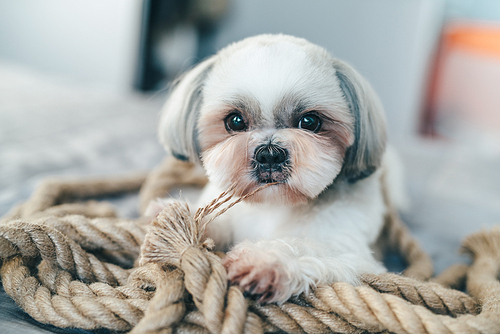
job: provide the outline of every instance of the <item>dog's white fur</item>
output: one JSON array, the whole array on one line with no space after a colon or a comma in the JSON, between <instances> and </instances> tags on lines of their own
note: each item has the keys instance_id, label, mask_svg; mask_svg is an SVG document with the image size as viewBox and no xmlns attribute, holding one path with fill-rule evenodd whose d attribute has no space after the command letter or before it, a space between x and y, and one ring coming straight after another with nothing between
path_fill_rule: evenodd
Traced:
<instances>
[{"instance_id":1,"label":"dog's white fur","mask_svg":"<svg viewBox=\"0 0 500 334\"><path fill-rule=\"evenodd\" d=\"M225 258L229 279L266 302L281 302L320 283L343 281L356 284L361 273L380 273L386 269L374 259L371 248L379 234L387 208L383 201L381 179L385 142L385 122L381 105L369 84L350 66L330 56L326 50L302 39L283 35L260 35L232 44L186 73L175 85L164 108L159 128L160 141L174 156L200 164L205 168L210 181L203 192L199 205L205 204L233 184L238 195L244 195L262 184L255 175L255 153L258 146L264 144L280 146L290 154L286 169L280 175L280 183L266 188L217 219L208 227L208 234L220 249L232 247ZM317 133L297 128L296 118L313 110L323 121L321 131ZM232 132L224 124L226 117L235 110L243 117L248 127L245 131Z\"/></svg>"}]
</instances>

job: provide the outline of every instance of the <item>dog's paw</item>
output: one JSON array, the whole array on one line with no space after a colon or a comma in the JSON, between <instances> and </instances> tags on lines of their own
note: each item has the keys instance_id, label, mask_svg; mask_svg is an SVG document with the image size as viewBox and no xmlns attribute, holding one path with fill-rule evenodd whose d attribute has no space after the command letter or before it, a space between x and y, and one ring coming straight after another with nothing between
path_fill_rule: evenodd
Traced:
<instances>
[{"instance_id":1,"label":"dog's paw","mask_svg":"<svg viewBox=\"0 0 500 334\"><path fill-rule=\"evenodd\" d=\"M270 256L264 252L253 249L251 250L240 247L229 252L225 258L224 265L227 271L229 281L233 284L239 285L248 293L255 296L260 303L281 302L286 300L291 294L286 283L289 279L289 274L286 270L284 265L276 257Z\"/></svg>"}]
</instances>

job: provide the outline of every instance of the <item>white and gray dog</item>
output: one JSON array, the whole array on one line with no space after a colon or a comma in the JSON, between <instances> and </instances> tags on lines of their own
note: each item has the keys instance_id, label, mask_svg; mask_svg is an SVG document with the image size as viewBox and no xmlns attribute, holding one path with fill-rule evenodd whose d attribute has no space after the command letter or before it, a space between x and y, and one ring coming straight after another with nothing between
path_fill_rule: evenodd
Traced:
<instances>
[{"instance_id":1,"label":"white and gray dog","mask_svg":"<svg viewBox=\"0 0 500 334\"><path fill-rule=\"evenodd\" d=\"M236 196L242 196L265 184L275 183L252 196L217 219L208 228L208 234L220 249L230 249L224 261L230 282L239 285L262 302L281 302L318 284L342 281L357 284L361 273L379 273L386 270L374 257L371 249L381 230L387 208L381 190L389 177L380 178L391 163L387 163L386 144L385 120L381 103L366 80L346 63L332 57L326 50L303 39L282 35L260 35L232 44L190 70L175 84L163 110L159 130L160 141L173 156L199 164L206 170L209 180L199 202L200 207L233 185ZM152 213L162 205L161 200L150 205Z\"/></svg>"}]
</instances>

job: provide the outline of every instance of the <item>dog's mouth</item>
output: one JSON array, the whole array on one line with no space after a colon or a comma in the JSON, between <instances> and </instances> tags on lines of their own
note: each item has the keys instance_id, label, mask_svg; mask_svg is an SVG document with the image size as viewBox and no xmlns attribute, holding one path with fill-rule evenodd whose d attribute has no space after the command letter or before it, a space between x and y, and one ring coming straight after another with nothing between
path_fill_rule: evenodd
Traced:
<instances>
[{"instance_id":1,"label":"dog's mouth","mask_svg":"<svg viewBox=\"0 0 500 334\"><path fill-rule=\"evenodd\" d=\"M285 183L289 176L289 174L287 166L283 164L278 165L264 164L254 163L253 164L254 176L258 183L264 184L273 183Z\"/></svg>"}]
</instances>

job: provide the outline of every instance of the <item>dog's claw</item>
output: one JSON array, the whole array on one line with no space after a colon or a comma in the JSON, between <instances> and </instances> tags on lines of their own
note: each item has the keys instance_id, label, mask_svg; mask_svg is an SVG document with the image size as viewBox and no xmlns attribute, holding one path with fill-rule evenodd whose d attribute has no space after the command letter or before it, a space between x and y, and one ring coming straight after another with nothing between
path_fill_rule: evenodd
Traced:
<instances>
[{"instance_id":1,"label":"dog's claw","mask_svg":"<svg viewBox=\"0 0 500 334\"><path fill-rule=\"evenodd\" d=\"M266 303L276 301L276 296L278 291L282 291L286 288L280 278L286 277L283 266L273 261L268 263L261 260L263 258L256 258L248 252L238 252L238 254L232 254L226 258L224 264L228 273L228 278L231 283L242 287L246 295L254 295L259 303Z\"/></svg>"}]
</instances>

